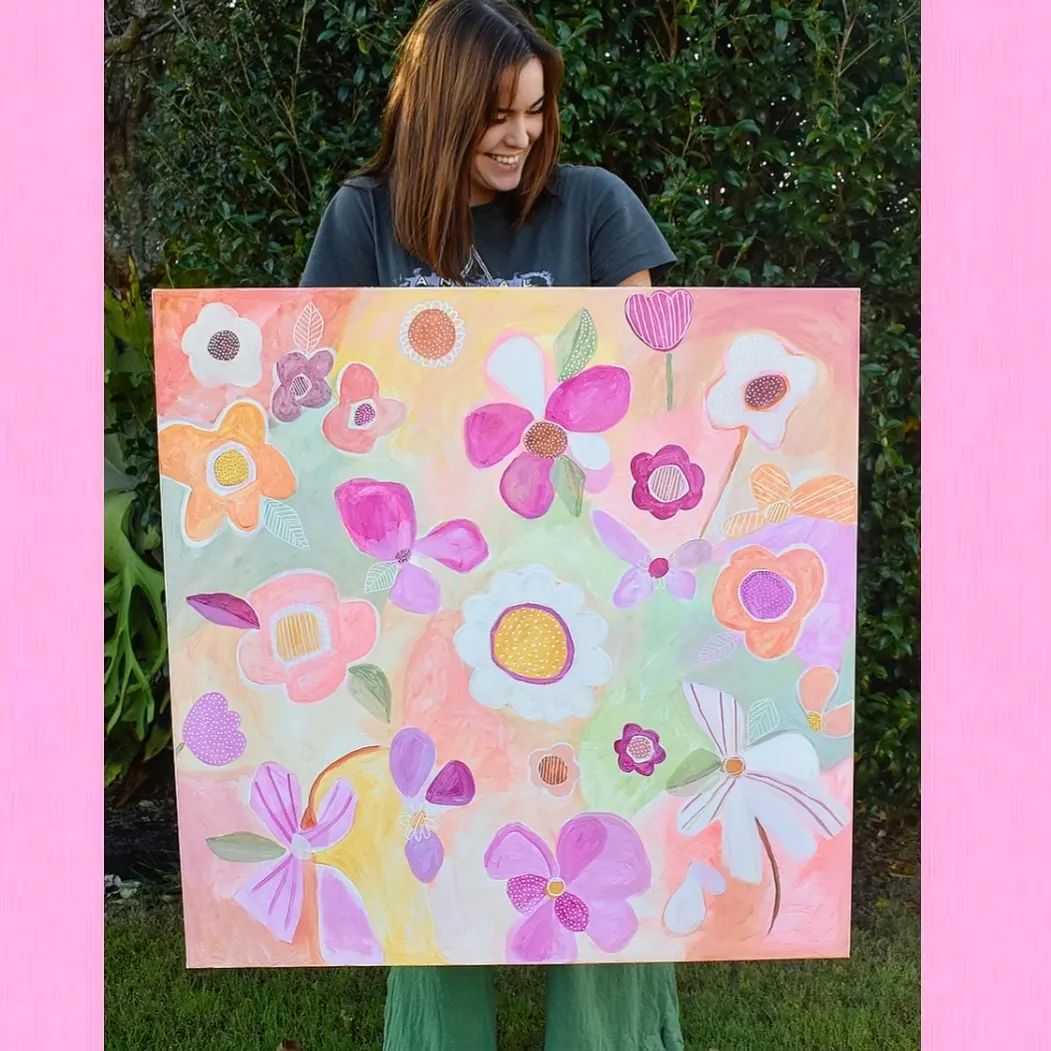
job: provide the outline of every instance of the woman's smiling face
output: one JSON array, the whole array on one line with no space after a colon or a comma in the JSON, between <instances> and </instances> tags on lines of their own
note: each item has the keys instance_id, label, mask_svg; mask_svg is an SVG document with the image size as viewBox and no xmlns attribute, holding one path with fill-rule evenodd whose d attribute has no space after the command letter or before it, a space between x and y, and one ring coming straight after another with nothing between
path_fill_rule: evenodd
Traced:
<instances>
[{"instance_id":1,"label":"woman's smiling face","mask_svg":"<svg viewBox=\"0 0 1051 1051\"><path fill-rule=\"evenodd\" d=\"M540 61L534 57L525 63L518 72L517 87L514 83L515 70L507 70L502 81L498 109L476 145L470 172L471 186L470 205L486 204L498 194L518 188L527 155L543 130L544 74Z\"/></svg>"}]
</instances>

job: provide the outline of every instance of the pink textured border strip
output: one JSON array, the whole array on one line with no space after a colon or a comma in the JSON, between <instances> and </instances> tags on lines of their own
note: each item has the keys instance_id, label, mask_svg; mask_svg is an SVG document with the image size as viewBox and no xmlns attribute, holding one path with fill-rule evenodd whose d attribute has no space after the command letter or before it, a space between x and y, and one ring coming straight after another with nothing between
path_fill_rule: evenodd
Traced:
<instances>
[{"instance_id":1,"label":"pink textured border strip","mask_svg":"<svg viewBox=\"0 0 1051 1051\"><path fill-rule=\"evenodd\" d=\"M923 797L923 1046L934 1051L1051 1047L1048 963L1051 958L1051 893L1046 879L1051 785L1047 732L1051 729L1051 630L1046 598L1051 582L1051 415L1048 392L1051 376L1051 149L1048 138L1051 103L1051 9L1044 0L1017 0L1003 4L932 1L923 6Z\"/></svg>"},{"instance_id":2,"label":"pink textured border strip","mask_svg":"<svg viewBox=\"0 0 1051 1051\"><path fill-rule=\"evenodd\" d=\"M0 297L3 320L2 414L0 440L2 589L0 596L0 1029L5 1047L89 1051L102 1047L102 634L101 395L102 4L80 0L38 0L31 4L4 2L0 25Z\"/></svg>"}]
</instances>

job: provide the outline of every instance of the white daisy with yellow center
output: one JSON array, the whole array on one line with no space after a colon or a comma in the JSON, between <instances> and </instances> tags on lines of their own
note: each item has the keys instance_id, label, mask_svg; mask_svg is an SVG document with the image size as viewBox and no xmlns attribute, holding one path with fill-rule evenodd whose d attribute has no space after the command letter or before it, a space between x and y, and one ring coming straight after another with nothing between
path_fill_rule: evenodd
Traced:
<instances>
[{"instance_id":1,"label":"white daisy with yellow center","mask_svg":"<svg viewBox=\"0 0 1051 1051\"><path fill-rule=\"evenodd\" d=\"M487 593L469 598L463 607L464 623L453 639L458 655L473 669L469 686L473 698L491 708L509 707L527 719L555 723L589 714L594 704L594 689L608 681L612 673L612 662L601 646L609 628L601 616L584 609L584 595L578 587L559 581L545 566L535 565L518 572L500 572L494 577Z\"/></svg>"}]
</instances>

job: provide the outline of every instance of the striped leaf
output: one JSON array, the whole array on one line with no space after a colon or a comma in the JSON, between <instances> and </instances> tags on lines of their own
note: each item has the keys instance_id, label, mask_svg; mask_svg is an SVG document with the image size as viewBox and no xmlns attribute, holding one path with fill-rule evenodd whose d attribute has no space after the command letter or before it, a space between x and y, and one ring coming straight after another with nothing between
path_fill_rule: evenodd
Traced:
<instances>
[{"instance_id":1,"label":"striped leaf","mask_svg":"<svg viewBox=\"0 0 1051 1051\"><path fill-rule=\"evenodd\" d=\"M303 550L309 549L309 544L298 513L288 504L278 501L268 499L263 501L262 519L264 528L279 540L293 547Z\"/></svg>"}]
</instances>

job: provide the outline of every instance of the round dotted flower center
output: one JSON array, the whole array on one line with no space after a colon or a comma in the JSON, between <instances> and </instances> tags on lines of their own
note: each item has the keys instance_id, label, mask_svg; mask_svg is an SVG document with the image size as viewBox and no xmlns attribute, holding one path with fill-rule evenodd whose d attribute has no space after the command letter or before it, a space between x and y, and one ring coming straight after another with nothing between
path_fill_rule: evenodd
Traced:
<instances>
[{"instance_id":1,"label":"round dotted flower center","mask_svg":"<svg viewBox=\"0 0 1051 1051\"><path fill-rule=\"evenodd\" d=\"M491 631L491 653L494 663L513 678L529 683L548 684L558 681L567 673L573 661L574 647L567 625L555 611L547 607L531 604L524 604L506 609L498 618Z\"/></svg>"},{"instance_id":2,"label":"round dotted flower center","mask_svg":"<svg viewBox=\"0 0 1051 1051\"><path fill-rule=\"evenodd\" d=\"M409 324L407 338L411 347L420 357L430 361L439 361L454 349L457 335L454 323L441 308L433 307L420 311Z\"/></svg>"},{"instance_id":3,"label":"round dotted flower center","mask_svg":"<svg viewBox=\"0 0 1051 1051\"><path fill-rule=\"evenodd\" d=\"M249 479L251 472L251 466L246 456L238 450L231 449L223 452L216 458L213 464L213 475L216 483L225 488L232 488L243 484Z\"/></svg>"},{"instance_id":4,"label":"round dotted flower center","mask_svg":"<svg viewBox=\"0 0 1051 1051\"><path fill-rule=\"evenodd\" d=\"M651 496L656 500L663 503L670 503L680 499L688 493L690 488L689 482L682 468L676 465L666 465L659 466L649 477L647 483L647 488Z\"/></svg>"},{"instance_id":5,"label":"round dotted flower center","mask_svg":"<svg viewBox=\"0 0 1051 1051\"><path fill-rule=\"evenodd\" d=\"M523 441L524 448L535 455L546 458L553 459L565 452L568 444L566 433L560 426L549 421L543 420L536 422L529 427L524 436Z\"/></svg>"},{"instance_id":6,"label":"round dotted flower center","mask_svg":"<svg viewBox=\"0 0 1051 1051\"><path fill-rule=\"evenodd\" d=\"M661 579L667 575L670 567L667 558L659 557L652 560L647 568L650 576L655 579Z\"/></svg>"},{"instance_id":7,"label":"round dotted flower center","mask_svg":"<svg viewBox=\"0 0 1051 1051\"><path fill-rule=\"evenodd\" d=\"M810 729L816 732L822 731L823 721L821 713L815 712L808 712L806 717Z\"/></svg>"},{"instance_id":8,"label":"round dotted flower center","mask_svg":"<svg viewBox=\"0 0 1051 1051\"><path fill-rule=\"evenodd\" d=\"M569 768L567 762L559 756L553 754L549 754L542 757L537 768L538 776L543 783L550 786L557 786L565 783L569 776Z\"/></svg>"},{"instance_id":9,"label":"round dotted flower center","mask_svg":"<svg viewBox=\"0 0 1051 1051\"><path fill-rule=\"evenodd\" d=\"M366 427L375 421L377 413L373 405L366 402L358 405L355 409L353 415L353 425L360 428Z\"/></svg>"},{"instance_id":10,"label":"round dotted flower center","mask_svg":"<svg viewBox=\"0 0 1051 1051\"><path fill-rule=\"evenodd\" d=\"M744 392L744 402L748 408L758 411L763 411L771 408L780 402L788 392L788 380L781 374L766 374L752 379L746 386Z\"/></svg>"},{"instance_id":11,"label":"round dotted flower center","mask_svg":"<svg viewBox=\"0 0 1051 1051\"><path fill-rule=\"evenodd\" d=\"M545 894L550 898L558 898L565 892L566 886L564 882L560 879L554 879L547 883L545 890Z\"/></svg>"},{"instance_id":12,"label":"round dotted flower center","mask_svg":"<svg viewBox=\"0 0 1051 1051\"><path fill-rule=\"evenodd\" d=\"M411 549L402 549L395 553L395 562L400 565L407 563L411 554Z\"/></svg>"},{"instance_id":13,"label":"round dotted flower center","mask_svg":"<svg viewBox=\"0 0 1051 1051\"><path fill-rule=\"evenodd\" d=\"M795 590L790 582L771 570L758 570L748 574L742 582L739 589L739 598L749 615L760 621L774 621L785 615L795 602Z\"/></svg>"},{"instance_id":14,"label":"round dotted flower center","mask_svg":"<svg viewBox=\"0 0 1051 1051\"><path fill-rule=\"evenodd\" d=\"M207 345L207 353L214 359L220 361L232 361L240 351L240 342L237 336L233 331L225 329L215 332L209 339Z\"/></svg>"},{"instance_id":15,"label":"round dotted flower center","mask_svg":"<svg viewBox=\"0 0 1051 1051\"><path fill-rule=\"evenodd\" d=\"M650 761L654 754L654 746L652 740L643 735L635 735L630 738L626 749L630 757L637 763L644 763Z\"/></svg>"},{"instance_id":16,"label":"round dotted flower center","mask_svg":"<svg viewBox=\"0 0 1051 1051\"><path fill-rule=\"evenodd\" d=\"M731 757L724 760L722 764L723 771L728 775L733 777L737 777L744 773L746 768L743 760L738 757Z\"/></svg>"}]
</instances>

